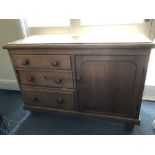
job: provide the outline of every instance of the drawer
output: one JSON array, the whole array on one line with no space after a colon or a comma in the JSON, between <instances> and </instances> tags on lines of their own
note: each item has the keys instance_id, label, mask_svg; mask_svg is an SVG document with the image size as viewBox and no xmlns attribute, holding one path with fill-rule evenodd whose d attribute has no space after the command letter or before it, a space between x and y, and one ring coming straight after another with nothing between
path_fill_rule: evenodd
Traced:
<instances>
[{"instance_id":1,"label":"drawer","mask_svg":"<svg viewBox=\"0 0 155 155\"><path fill-rule=\"evenodd\" d=\"M57 69L71 69L71 60L69 55L13 55L11 56L15 67L18 68L40 68Z\"/></svg>"},{"instance_id":2,"label":"drawer","mask_svg":"<svg viewBox=\"0 0 155 155\"><path fill-rule=\"evenodd\" d=\"M31 106L35 106L49 108L59 109L68 110L74 110L74 93L72 92L61 92L53 91L43 90L27 89L22 89L23 96L25 104Z\"/></svg>"},{"instance_id":3,"label":"drawer","mask_svg":"<svg viewBox=\"0 0 155 155\"><path fill-rule=\"evenodd\" d=\"M19 71L18 72L19 78L22 85L44 86L48 87L63 88L73 88L73 84L72 73L71 71L48 71L32 70L21 70Z\"/></svg>"}]
</instances>

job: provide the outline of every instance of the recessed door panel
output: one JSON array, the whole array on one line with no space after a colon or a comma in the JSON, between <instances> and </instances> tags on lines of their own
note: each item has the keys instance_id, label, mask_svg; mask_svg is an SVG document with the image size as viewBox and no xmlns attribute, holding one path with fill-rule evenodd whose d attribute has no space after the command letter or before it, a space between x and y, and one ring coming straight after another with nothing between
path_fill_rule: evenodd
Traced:
<instances>
[{"instance_id":1,"label":"recessed door panel","mask_svg":"<svg viewBox=\"0 0 155 155\"><path fill-rule=\"evenodd\" d=\"M80 106L80 111L90 112L97 113L109 113L121 115L126 116L130 114L134 100L135 88L135 83L137 67L136 63L134 63L134 58L129 56L128 57L124 56L77 56L76 59L76 64L77 76L81 78L77 78L78 88L78 102Z\"/></svg>"}]
</instances>

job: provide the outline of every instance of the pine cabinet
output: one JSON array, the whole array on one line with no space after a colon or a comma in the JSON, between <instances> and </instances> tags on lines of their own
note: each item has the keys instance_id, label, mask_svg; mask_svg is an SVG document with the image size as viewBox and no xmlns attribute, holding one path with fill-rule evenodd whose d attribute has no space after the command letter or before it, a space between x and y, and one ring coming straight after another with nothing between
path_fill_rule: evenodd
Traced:
<instances>
[{"instance_id":1,"label":"pine cabinet","mask_svg":"<svg viewBox=\"0 0 155 155\"><path fill-rule=\"evenodd\" d=\"M23 98L24 104L24 108L33 111L54 111L69 114L80 115L88 117L93 117L101 119L107 119L121 122L133 127L134 124L140 124L139 116L147 68L150 52L154 45L150 42L117 42L113 43L95 42L89 42L72 41L71 40L67 41L53 42L47 39L42 36L43 43L40 41L39 37L31 37L18 41L6 44L4 48L8 49L9 53Z\"/></svg>"}]
</instances>

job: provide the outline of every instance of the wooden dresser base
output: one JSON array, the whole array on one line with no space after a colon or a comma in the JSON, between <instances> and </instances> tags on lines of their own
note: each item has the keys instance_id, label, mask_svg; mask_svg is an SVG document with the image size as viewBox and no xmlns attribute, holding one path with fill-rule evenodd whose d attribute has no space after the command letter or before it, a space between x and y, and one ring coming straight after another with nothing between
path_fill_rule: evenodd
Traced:
<instances>
[{"instance_id":1,"label":"wooden dresser base","mask_svg":"<svg viewBox=\"0 0 155 155\"><path fill-rule=\"evenodd\" d=\"M87 41L71 38L67 41L63 42L60 36L60 42L56 44L54 37L51 41L44 36L41 37L35 36L11 43L6 44L3 48L7 48L12 62L23 98L24 102L24 109L32 111L44 111L59 112L71 115L76 115L121 122L124 123L127 129L133 129L134 125L140 125L140 121L139 117L143 92L148 63L151 49L154 45L148 39L145 43L143 37L142 41L132 42L118 41L109 43L100 41L98 42L89 41L89 36Z\"/></svg>"},{"instance_id":2,"label":"wooden dresser base","mask_svg":"<svg viewBox=\"0 0 155 155\"><path fill-rule=\"evenodd\" d=\"M49 111L55 113L59 112L62 113L71 115L82 116L82 117L85 116L87 117L100 119L114 121L125 123L133 124L138 125L140 125L140 119L134 119L125 117L113 116L107 115L103 115L88 113L80 112L72 111L62 110L58 109L60 110L49 108L37 107L24 105L24 107L22 107L26 110L29 110L33 112L34 111L44 112Z\"/></svg>"}]
</instances>

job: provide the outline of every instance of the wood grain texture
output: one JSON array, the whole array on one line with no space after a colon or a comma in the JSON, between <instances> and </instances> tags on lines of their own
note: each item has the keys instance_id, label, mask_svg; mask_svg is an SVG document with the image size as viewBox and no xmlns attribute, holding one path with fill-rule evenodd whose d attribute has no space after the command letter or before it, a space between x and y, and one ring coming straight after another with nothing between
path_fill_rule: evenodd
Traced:
<instances>
[{"instance_id":1,"label":"wood grain texture","mask_svg":"<svg viewBox=\"0 0 155 155\"><path fill-rule=\"evenodd\" d=\"M46 90L39 90L32 88L34 89L22 89L22 92L24 100L26 105L33 106L45 107L57 109L70 110L74 110L74 94L71 92L52 91Z\"/></svg>"},{"instance_id":2,"label":"wood grain texture","mask_svg":"<svg viewBox=\"0 0 155 155\"><path fill-rule=\"evenodd\" d=\"M85 49L93 48L94 49L98 48L101 49L107 49L112 48L110 49L121 48L119 49L124 48L138 48L136 49L143 48L141 49L146 48L154 48L155 46L155 45L150 42L151 43L123 43L125 44L119 43L110 43L112 44L104 43L86 43L72 44L74 43L70 44L64 44L66 43L58 44L26 44L28 45L22 44L11 44L3 46L4 49L37 49L35 48L40 49L52 49L50 48L55 49L79 49L79 47L80 45L80 48Z\"/></svg>"},{"instance_id":3,"label":"wood grain texture","mask_svg":"<svg viewBox=\"0 0 155 155\"><path fill-rule=\"evenodd\" d=\"M76 58L77 68L77 72L78 76L80 76L78 92L79 96L80 110L85 111L91 111L95 113L101 113L103 112L117 114L124 116L129 116L134 100L134 88L136 72L137 68L136 64L130 60L130 58L123 56L110 56L112 57L106 56L102 57L98 56L80 56ZM84 97L86 96L90 96L88 98ZM126 81L131 81L129 82Z\"/></svg>"},{"instance_id":4,"label":"wood grain texture","mask_svg":"<svg viewBox=\"0 0 155 155\"><path fill-rule=\"evenodd\" d=\"M40 70L36 70L32 69L30 70L19 70L18 73L20 79L20 83L23 85L40 86L52 87L59 88L73 88L72 72L70 71L58 71L54 70L52 71Z\"/></svg>"},{"instance_id":5,"label":"wood grain texture","mask_svg":"<svg viewBox=\"0 0 155 155\"><path fill-rule=\"evenodd\" d=\"M79 102L81 106L79 110L95 113L106 113L104 112L110 113L126 116L138 119L139 115L143 92L145 80L147 64L149 59L149 54L149 50L145 52L148 53L146 56L142 55L134 56L135 55L125 56L116 55L110 56L100 56L88 55L90 56L85 55L77 56L76 59L77 73L77 77L81 76L80 81L77 79L78 86ZM133 72L129 69L133 69L134 64L136 69L135 71L134 82L130 77ZM92 101L98 110L94 110L94 107L85 106L84 104L90 104ZM89 94L90 98L83 98L83 107L80 100L80 96L87 96ZM95 105L96 101L93 100L94 96L99 102L105 104L99 104ZM131 67L125 67L125 64L130 64ZM131 95L128 99L124 100L127 95ZM108 63L110 62L111 67L109 69ZM120 110L124 107L125 108L121 110L127 114L124 114ZM129 51L124 50L124 53L127 53ZM121 79L124 75L124 81ZM122 105L120 107L119 105L122 101ZM103 100L107 100L106 104ZM111 102L111 107L108 108L110 105ZM128 85L128 88L125 86ZM105 109L103 108L105 105ZM84 74L84 78L83 75L81 75ZM128 108L128 112L127 111Z\"/></svg>"},{"instance_id":6,"label":"wood grain texture","mask_svg":"<svg viewBox=\"0 0 155 155\"><path fill-rule=\"evenodd\" d=\"M155 45L148 41L126 42L125 41L119 42L88 42L74 42L75 40L71 42L58 43L55 41L50 43L43 39L41 43L36 40L31 42L28 37L28 40L23 40L8 44L3 47L8 49L20 86L24 100L26 109L35 110L56 111L79 115L112 120L123 122L128 126L128 124L140 124L139 116L143 91L147 69L147 66L151 49Z\"/></svg>"},{"instance_id":7,"label":"wood grain texture","mask_svg":"<svg viewBox=\"0 0 155 155\"><path fill-rule=\"evenodd\" d=\"M72 116L73 115L85 117L95 118L98 119L108 120L124 123L129 124L134 123L132 124L140 125L140 119L136 119L125 117L114 116L112 115L100 114L88 113L82 112L72 111L57 109L50 108L44 107L34 106L24 105L24 109L27 110L40 111L47 112L45 111L50 111L54 113L58 113L58 112L70 115Z\"/></svg>"},{"instance_id":8,"label":"wood grain texture","mask_svg":"<svg viewBox=\"0 0 155 155\"><path fill-rule=\"evenodd\" d=\"M92 55L148 55L151 48L134 48L130 47L126 48L113 48L115 49L108 47L110 48L104 48L100 49L97 45L96 48L92 48L90 47L86 49L81 48L81 45L79 45L77 49L72 48L62 49L61 48L57 49L34 49L13 49L9 50L9 53L12 55L39 55L43 56L47 54L50 55L89 55L87 54ZM124 52L125 51L127 52Z\"/></svg>"},{"instance_id":9,"label":"wood grain texture","mask_svg":"<svg viewBox=\"0 0 155 155\"><path fill-rule=\"evenodd\" d=\"M71 67L70 56L64 55L59 56L61 55L12 55L12 59L14 64L16 68L36 68L53 69L69 69L67 70L71 69Z\"/></svg>"}]
</instances>

